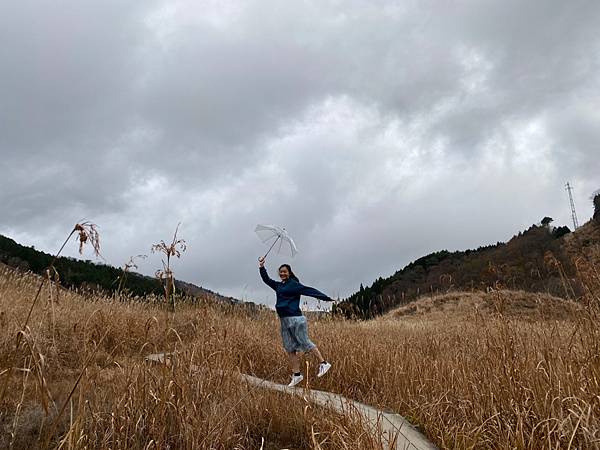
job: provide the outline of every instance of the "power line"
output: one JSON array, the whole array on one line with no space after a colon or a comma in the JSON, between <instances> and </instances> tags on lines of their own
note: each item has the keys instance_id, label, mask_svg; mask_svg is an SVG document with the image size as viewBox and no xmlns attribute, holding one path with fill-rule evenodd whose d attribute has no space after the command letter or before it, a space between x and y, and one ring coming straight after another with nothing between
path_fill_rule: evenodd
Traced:
<instances>
[{"instance_id":1,"label":"power line","mask_svg":"<svg viewBox=\"0 0 600 450\"><path fill-rule=\"evenodd\" d=\"M574 201L572 193L573 189L573 188L568 181L566 184L566 189L569 195L570 204L571 208L573 224L575 230L579 228L579 225L576 213Z\"/></svg>"}]
</instances>

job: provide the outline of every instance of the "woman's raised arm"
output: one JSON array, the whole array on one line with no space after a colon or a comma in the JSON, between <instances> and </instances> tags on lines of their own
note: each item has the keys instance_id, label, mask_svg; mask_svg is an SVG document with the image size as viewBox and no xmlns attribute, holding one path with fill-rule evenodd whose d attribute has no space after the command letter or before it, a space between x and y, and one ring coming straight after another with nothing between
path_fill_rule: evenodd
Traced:
<instances>
[{"instance_id":1,"label":"woman's raised arm","mask_svg":"<svg viewBox=\"0 0 600 450\"><path fill-rule=\"evenodd\" d=\"M272 288L272 289L276 290L277 286L277 282L273 280L269 277L265 267L264 266L264 258L260 257L262 258L259 258L259 270L261 277L265 284L266 284Z\"/></svg>"}]
</instances>

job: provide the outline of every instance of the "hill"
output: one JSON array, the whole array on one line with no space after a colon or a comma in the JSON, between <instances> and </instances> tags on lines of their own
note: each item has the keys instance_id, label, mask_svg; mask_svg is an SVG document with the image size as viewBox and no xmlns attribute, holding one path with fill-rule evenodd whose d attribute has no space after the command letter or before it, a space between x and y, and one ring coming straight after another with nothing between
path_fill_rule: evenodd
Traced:
<instances>
[{"instance_id":1,"label":"hill","mask_svg":"<svg viewBox=\"0 0 600 450\"><path fill-rule=\"evenodd\" d=\"M59 257L54 265L60 275L60 282L64 287L100 291L107 293L114 293L119 287L119 281L124 272L123 269L100 263L67 257ZM41 276L51 263L53 256L38 250L33 247L26 247L5 236L0 235L0 262L22 271L30 271ZM134 272L127 272L124 283L121 287L123 292L134 296L163 295L163 289L157 279ZM230 298L187 282L176 280L175 284L177 289L189 296L200 298L210 298L214 300L228 302L239 302L235 299Z\"/></svg>"},{"instance_id":2,"label":"hill","mask_svg":"<svg viewBox=\"0 0 600 450\"><path fill-rule=\"evenodd\" d=\"M383 317L396 319L439 320L447 321L454 318L467 320L475 314L484 317L499 314L521 320L560 320L573 319L581 309L581 305L571 301L545 294L505 290L498 296L499 291L489 292L454 292L436 295L432 297L423 297L409 304L398 307L386 313Z\"/></svg>"},{"instance_id":3,"label":"hill","mask_svg":"<svg viewBox=\"0 0 600 450\"><path fill-rule=\"evenodd\" d=\"M501 288L544 293L564 298L578 298L582 293L582 287L577 278L576 260L600 242L600 225L593 219L573 233L566 227L553 228L550 224L551 218L545 218L542 225L532 225L528 230L519 233L509 241L472 250L450 252L444 250L427 255L414 261L388 278L379 278L369 287L364 287L337 305L337 309L349 316L354 315L365 318L384 313L394 307L412 302L422 296L458 290L469 291L484 291Z\"/></svg>"}]
</instances>

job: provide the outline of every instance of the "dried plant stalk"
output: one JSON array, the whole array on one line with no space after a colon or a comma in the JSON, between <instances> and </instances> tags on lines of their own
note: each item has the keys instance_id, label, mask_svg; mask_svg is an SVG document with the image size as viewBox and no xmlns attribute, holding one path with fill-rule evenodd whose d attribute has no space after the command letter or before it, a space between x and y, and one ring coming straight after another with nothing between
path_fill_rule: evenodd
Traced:
<instances>
[{"instance_id":1,"label":"dried plant stalk","mask_svg":"<svg viewBox=\"0 0 600 450\"><path fill-rule=\"evenodd\" d=\"M175 281L174 274L171 268L170 262L172 257L180 258L182 252L186 252L187 246L185 240L181 239L178 239L177 235L179 227L181 223L179 223L176 228L173 238L170 244L166 244L162 239L160 243L152 245L151 249L152 253L160 252L164 254L166 259L162 259L163 269L161 270L157 270L155 274L156 278L162 283L165 297L165 303L171 305L171 311L175 311L174 295L175 291Z\"/></svg>"},{"instance_id":2,"label":"dried plant stalk","mask_svg":"<svg viewBox=\"0 0 600 450\"><path fill-rule=\"evenodd\" d=\"M115 295L118 299L126 282L127 276L132 269L138 269L138 266L135 261L137 259L143 259L147 258L147 255L139 254L141 255L131 256L129 260L122 268L122 273L119 275L118 280L119 284Z\"/></svg>"}]
</instances>

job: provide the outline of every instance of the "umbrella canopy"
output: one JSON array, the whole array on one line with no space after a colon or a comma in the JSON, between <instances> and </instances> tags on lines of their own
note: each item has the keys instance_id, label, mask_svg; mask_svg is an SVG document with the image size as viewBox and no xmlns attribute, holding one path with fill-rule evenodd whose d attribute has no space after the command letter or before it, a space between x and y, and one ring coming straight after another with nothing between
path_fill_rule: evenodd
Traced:
<instances>
[{"instance_id":1,"label":"umbrella canopy","mask_svg":"<svg viewBox=\"0 0 600 450\"><path fill-rule=\"evenodd\" d=\"M256 225L255 231L261 241L266 244L270 244L270 247L264 257L265 259L275 246L277 253L282 254L287 254L293 257L298 253L298 251L295 243L288 233L285 228L281 228L273 225Z\"/></svg>"}]
</instances>

